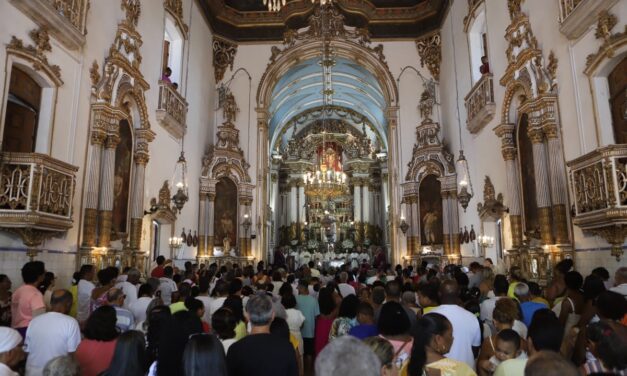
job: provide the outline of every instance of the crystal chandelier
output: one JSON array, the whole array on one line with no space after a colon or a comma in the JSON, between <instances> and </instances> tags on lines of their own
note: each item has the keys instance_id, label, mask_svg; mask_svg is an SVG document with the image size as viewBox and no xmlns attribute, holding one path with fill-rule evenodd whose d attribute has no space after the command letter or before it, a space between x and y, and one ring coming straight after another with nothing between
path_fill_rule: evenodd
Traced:
<instances>
[{"instance_id":1,"label":"crystal chandelier","mask_svg":"<svg viewBox=\"0 0 627 376\"><path fill-rule=\"evenodd\" d=\"M325 132L327 109L328 105L332 102L333 89L332 88L332 73L331 69L335 62L331 54L331 50L328 42L326 39L326 32L323 31L323 38L321 59L320 64L322 68L323 89L322 92L323 99L322 118L322 152L318 157L319 159L314 172L307 172L303 177L305 184L305 194L310 197L327 198L343 195L347 193L346 175L343 171L340 163L328 162L337 159L336 150L330 147L326 149L326 130ZM323 0L325 4L328 2Z\"/></svg>"},{"instance_id":2,"label":"crystal chandelier","mask_svg":"<svg viewBox=\"0 0 627 376\"><path fill-rule=\"evenodd\" d=\"M268 7L268 11L273 12L281 11L280 10L281 8L286 5L286 0L263 0L263 4L267 6ZM322 6L329 4L331 4L333 0L313 0L310 2L314 3L318 3Z\"/></svg>"}]
</instances>

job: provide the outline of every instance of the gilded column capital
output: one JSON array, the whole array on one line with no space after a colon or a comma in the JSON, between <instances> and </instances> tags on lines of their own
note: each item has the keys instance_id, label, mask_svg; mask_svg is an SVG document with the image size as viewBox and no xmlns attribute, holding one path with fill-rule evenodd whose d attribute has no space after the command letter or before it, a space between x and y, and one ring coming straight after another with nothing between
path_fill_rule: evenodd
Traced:
<instances>
[{"instance_id":1,"label":"gilded column capital","mask_svg":"<svg viewBox=\"0 0 627 376\"><path fill-rule=\"evenodd\" d=\"M549 123L545 125L544 125L543 129L545 136L546 134L547 139L557 139L558 137L558 127L556 123Z\"/></svg>"},{"instance_id":2,"label":"gilded column capital","mask_svg":"<svg viewBox=\"0 0 627 376\"><path fill-rule=\"evenodd\" d=\"M150 159L148 154L141 152L137 153L135 153L134 158L134 160L136 164L146 166Z\"/></svg>"},{"instance_id":3,"label":"gilded column capital","mask_svg":"<svg viewBox=\"0 0 627 376\"><path fill-rule=\"evenodd\" d=\"M517 157L517 149L512 147L507 147L509 148L503 148L502 150L502 154L505 161L511 160L515 160Z\"/></svg>"},{"instance_id":4,"label":"gilded column capital","mask_svg":"<svg viewBox=\"0 0 627 376\"><path fill-rule=\"evenodd\" d=\"M240 205L243 206L251 206L252 202L252 199L248 197L240 197Z\"/></svg>"},{"instance_id":5,"label":"gilded column capital","mask_svg":"<svg viewBox=\"0 0 627 376\"><path fill-rule=\"evenodd\" d=\"M544 139L544 133L541 128L530 128L528 131L528 135L532 143L532 144L536 144L543 143Z\"/></svg>"},{"instance_id":6,"label":"gilded column capital","mask_svg":"<svg viewBox=\"0 0 627 376\"><path fill-rule=\"evenodd\" d=\"M120 141L120 137L117 135L108 135L106 139L105 146L106 148L110 148L112 149L116 148Z\"/></svg>"},{"instance_id":7,"label":"gilded column capital","mask_svg":"<svg viewBox=\"0 0 627 376\"><path fill-rule=\"evenodd\" d=\"M216 194L212 192L208 192L210 193L207 193L207 199L212 202L215 202Z\"/></svg>"},{"instance_id":8,"label":"gilded column capital","mask_svg":"<svg viewBox=\"0 0 627 376\"><path fill-rule=\"evenodd\" d=\"M102 145L104 144L106 139L106 135L103 131L99 130L93 130L91 133L91 144L94 145Z\"/></svg>"},{"instance_id":9,"label":"gilded column capital","mask_svg":"<svg viewBox=\"0 0 627 376\"><path fill-rule=\"evenodd\" d=\"M199 195L199 200L202 201L207 201L208 197L208 193L202 192Z\"/></svg>"}]
</instances>

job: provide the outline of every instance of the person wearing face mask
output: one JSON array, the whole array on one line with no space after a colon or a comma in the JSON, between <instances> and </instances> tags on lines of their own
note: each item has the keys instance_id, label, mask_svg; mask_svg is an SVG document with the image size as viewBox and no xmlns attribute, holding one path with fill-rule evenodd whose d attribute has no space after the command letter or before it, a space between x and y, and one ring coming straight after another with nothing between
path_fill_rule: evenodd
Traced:
<instances>
[{"instance_id":1,"label":"person wearing face mask","mask_svg":"<svg viewBox=\"0 0 627 376\"><path fill-rule=\"evenodd\" d=\"M474 376L477 374L466 363L444 356L450 351L453 341L453 328L451 322L443 315L436 313L431 313L422 317L418 322L418 329L414 337L414 342L408 366L408 375L439 374L453 376Z\"/></svg>"}]
</instances>

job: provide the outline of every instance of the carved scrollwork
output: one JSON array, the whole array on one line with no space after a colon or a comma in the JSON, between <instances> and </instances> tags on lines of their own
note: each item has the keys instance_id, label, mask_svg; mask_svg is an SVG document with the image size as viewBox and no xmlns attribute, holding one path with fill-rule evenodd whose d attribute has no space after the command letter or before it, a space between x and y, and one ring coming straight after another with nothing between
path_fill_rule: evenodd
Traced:
<instances>
[{"instance_id":1,"label":"carved scrollwork","mask_svg":"<svg viewBox=\"0 0 627 376\"><path fill-rule=\"evenodd\" d=\"M40 70L47 74L52 81L58 86L64 85L61 76L61 68L57 65L50 64L47 58L46 53L51 51L50 39L47 31L44 27L37 29L32 29L29 35L35 44L26 46L22 40L14 36L11 39L11 40L7 46L7 52L17 55L31 62L35 70Z\"/></svg>"},{"instance_id":2,"label":"carved scrollwork","mask_svg":"<svg viewBox=\"0 0 627 376\"><path fill-rule=\"evenodd\" d=\"M227 68L233 69L234 60L237 50L237 44L215 37L214 38L212 46L213 52L214 75L216 83L223 79Z\"/></svg>"},{"instance_id":3,"label":"carved scrollwork","mask_svg":"<svg viewBox=\"0 0 627 376\"><path fill-rule=\"evenodd\" d=\"M436 81L439 81L440 67L442 57L441 52L441 37L439 32L430 35L417 40L416 45L421 61L422 68L426 65L431 74Z\"/></svg>"},{"instance_id":4,"label":"carved scrollwork","mask_svg":"<svg viewBox=\"0 0 627 376\"><path fill-rule=\"evenodd\" d=\"M627 25L625 25L624 30L621 32L614 33L612 32L618 22L617 17L605 10L599 14L595 33L595 37L603 42L596 53L587 56L585 73L590 74L603 58L606 57L610 58L614 56L616 49L626 43L627 43Z\"/></svg>"}]
</instances>

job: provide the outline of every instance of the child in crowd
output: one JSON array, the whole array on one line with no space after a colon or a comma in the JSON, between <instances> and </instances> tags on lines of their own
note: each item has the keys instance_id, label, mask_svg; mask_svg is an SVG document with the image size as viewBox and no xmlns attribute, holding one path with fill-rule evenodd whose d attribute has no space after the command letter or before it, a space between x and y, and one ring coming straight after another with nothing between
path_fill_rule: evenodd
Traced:
<instances>
[{"instance_id":1,"label":"child in crowd","mask_svg":"<svg viewBox=\"0 0 627 376\"><path fill-rule=\"evenodd\" d=\"M489 361L492 366L491 370L493 373L497 366L503 362L510 359L523 359L527 357L526 353L521 348L521 339L518 333L512 329L502 329L497 335L495 346L495 355L490 358Z\"/></svg>"}]
</instances>

